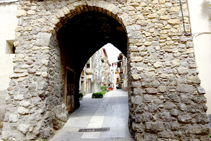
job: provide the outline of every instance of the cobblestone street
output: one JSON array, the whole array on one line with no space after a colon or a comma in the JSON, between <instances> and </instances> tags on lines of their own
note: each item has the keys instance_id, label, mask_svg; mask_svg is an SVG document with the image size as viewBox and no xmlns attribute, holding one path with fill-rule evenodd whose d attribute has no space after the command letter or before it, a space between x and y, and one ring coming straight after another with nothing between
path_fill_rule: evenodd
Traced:
<instances>
[{"instance_id":1,"label":"cobblestone street","mask_svg":"<svg viewBox=\"0 0 211 141\"><path fill-rule=\"evenodd\" d=\"M104 140L109 141L107 140L122 141L134 141L131 137L129 132L127 122L128 124L128 101L127 92L120 90L115 90L107 93L106 94L103 99L92 99L91 94L87 94L81 101L80 100L81 104L80 108L70 115L69 119L63 128L59 131L56 134L50 141L79 141L84 140L96 141L100 140L100 141ZM79 132L79 129L95 129L100 128L108 129L108 131L94 132L95 131L89 132Z\"/></svg>"}]
</instances>

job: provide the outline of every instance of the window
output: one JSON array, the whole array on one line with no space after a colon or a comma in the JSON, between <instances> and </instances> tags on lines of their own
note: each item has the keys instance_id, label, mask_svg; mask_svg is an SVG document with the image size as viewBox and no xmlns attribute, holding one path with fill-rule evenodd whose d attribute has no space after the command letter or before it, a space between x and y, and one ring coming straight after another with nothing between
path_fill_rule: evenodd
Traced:
<instances>
[{"instance_id":1,"label":"window","mask_svg":"<svg viewBox=\"0 0 211 141\"><path fill-rule=\"evenodd\" d=\"M87 64L87 68L90 68L90 64Z\"/></svg>"},{"instance_id":2,"label":"window","mask_svg":"<svg viewBox=\"0 0 211 141\"><path fill-rule=\"evenodd\" d=\"M5 53L8 54L15 54L15 49L16 49L13 44L14 42L14 40L7 40L6 42L6 46Z\"/></svg>"}]
</instances>

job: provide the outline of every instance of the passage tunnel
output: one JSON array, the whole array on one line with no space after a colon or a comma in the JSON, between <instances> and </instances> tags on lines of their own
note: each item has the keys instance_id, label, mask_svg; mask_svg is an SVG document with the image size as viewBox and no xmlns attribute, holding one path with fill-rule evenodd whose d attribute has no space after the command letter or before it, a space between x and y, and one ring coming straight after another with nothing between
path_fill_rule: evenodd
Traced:
<instances>
[{"instance_id":1,"label":"passage tunnel","mask_svg":"<svg viewBox=\"0 0 211 141\"><path fill-rule=\"evenodd\" d=\"M120 23L114 18L103 13L97 12L85 12L75 16L67 21L67 22L58 32L57 36L60 47L62 59L66 61L65 66L75 71L75 76L75 103L75 108L79 108L79 99L77 96L79 86L78 85L79 80L81 72L88 59L98 50L103 46L108 43L112 44L116 47L126 56L127 54L127 38L126 33L124 29Z\"/></svg>"}]
</instances>

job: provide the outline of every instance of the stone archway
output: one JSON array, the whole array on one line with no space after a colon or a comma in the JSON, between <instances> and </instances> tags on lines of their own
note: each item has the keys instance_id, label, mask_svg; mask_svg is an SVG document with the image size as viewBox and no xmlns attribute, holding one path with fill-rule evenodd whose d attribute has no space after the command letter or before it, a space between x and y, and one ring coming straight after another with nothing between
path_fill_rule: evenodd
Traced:
<instances>
[{"instance_id":1,"label":"stone archway","mask_svg":"<svg viewBox=\"0 0 211 141\"><path fill-rule=\"evenodd\" d=\"M62 61L60 57L62 51L59 47L63 43L58 41L56 36L59 31L71 18L84 12L93 11L106 14L117 20L122 26L128 37L127 52L128 63L129 99L129 126L136 140L191 140L196 139L205 140L209 140L209 121L206 114L207 107L205 106L206 100L204 96L204 90L200 86L200 81L197 75L192 39L183 35L182 22L178 17L180 17L179 2L163 0L147 1L141 1L137 0L125 1L119 0L106 2L104 1L78 1L74 0L66 1L55 1L31 2L24 0L20 2L17 14L20 23L16 29L17 38L15 44L16 48L16 55L14 59L14 74L11 78L10 87L8 88L7 107L2 135L4 140L18 140L27 139L48 138L54 134L54 129L60 129L67 119L67 113L63 98L65 73L61 67ZM186 15L186 24L189 24L189 16ZM183 1L183 5L186 6L187 1Z\"/></svg>"}]
</instances>

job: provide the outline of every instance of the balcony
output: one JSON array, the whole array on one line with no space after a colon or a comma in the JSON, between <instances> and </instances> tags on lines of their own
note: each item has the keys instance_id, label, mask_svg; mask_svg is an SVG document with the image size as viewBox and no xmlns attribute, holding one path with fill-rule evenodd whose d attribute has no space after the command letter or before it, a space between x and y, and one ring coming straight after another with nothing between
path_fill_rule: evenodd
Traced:
<instances>
[{"instance_id":1,"label":"balcony","mask_svg":"<svg viewBox=\"0 0 211 141\"><path fill-rule=\"evenodd\" d=\"M86 74L89 75L93 75L94 74L94 70L90 68L86 68Z\"/></svg>"}]
</instances>

